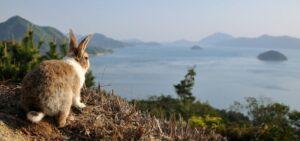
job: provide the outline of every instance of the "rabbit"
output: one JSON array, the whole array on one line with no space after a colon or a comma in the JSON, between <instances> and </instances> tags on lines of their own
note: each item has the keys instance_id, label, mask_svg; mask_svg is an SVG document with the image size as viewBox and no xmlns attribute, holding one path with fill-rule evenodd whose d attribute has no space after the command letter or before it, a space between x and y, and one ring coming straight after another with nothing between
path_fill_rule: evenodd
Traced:
<instances>
[{"instance_id":1,"label":"rabbit","mask_svg":"<svg viewBox=\"0 0 300 141\"><path fill-rule=\"evenodd\" d=\"M87 45L91 38L91 35L89 35L82 40L78 46L77 40L71 29L69 34L70 38L69 50L67 54L63 59L59 60L50 60L44 61L31 71L25 76L21 83L21 92L20 105L22 109L27 112L27 119L34 123L37 123L42 120L44 116L53 116L57 118L58 127L64 127L72 105L78 108L83 108L87 106L81 102L81 98L80 93L85 81L85 75L90 66L89 60L89 56L87 52L85 52Z\"/></svg>"}]
</instances>

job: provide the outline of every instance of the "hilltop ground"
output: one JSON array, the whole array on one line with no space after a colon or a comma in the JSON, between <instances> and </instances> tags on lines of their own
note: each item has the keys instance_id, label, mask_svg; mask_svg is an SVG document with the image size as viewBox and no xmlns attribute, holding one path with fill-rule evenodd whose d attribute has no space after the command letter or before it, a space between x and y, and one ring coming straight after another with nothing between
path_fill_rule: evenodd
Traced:
<instances>
[{"instance_id":1,"label":"hilltop ground","mask_svg":"<svg viewBox=\"0 0 300 141\"><path fill-rule=\"evenodd\" d=\"M123 99L113 94L103 92L98 89L83 90L82 95L83 100L87 105L86 109L80 110L73 108L71 113L68 119L66 127L58 129L55 125L54 119L47 117L38 124L33 124L26 120L25 115L20 108L18 104L18 100L20 95L20 85L4 84L3 81L0 85L0 140L204 140L225 140L221 136L213 132L198 128L197 129L193 129L188 126L184 126L183 122L174 120L164 121L142 114L134 106Z\"/></svg>"}]
</instances>

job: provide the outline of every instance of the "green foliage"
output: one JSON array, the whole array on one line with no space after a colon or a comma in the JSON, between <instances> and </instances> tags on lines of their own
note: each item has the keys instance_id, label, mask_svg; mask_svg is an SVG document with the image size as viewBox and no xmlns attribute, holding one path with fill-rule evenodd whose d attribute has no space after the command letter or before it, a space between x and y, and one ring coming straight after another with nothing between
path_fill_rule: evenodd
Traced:
<instances>
[{"instance_id":1,"label":"green foliage","mask_svg":"<svg viewBox=\"0 0 300 141\"><path fill-rule=\"evenodd\" d=\"M180 102L180 113L184 118L186 121L192 114L192 110L191 108L195 106L192 106L194 101L195 101L195 97L192 94L192 87L193 89L196 74L195 69L195 65L194 67L190 68L185 76L183 80L181 80L179 84L174 85L175 90L179 98Z\"/></svg>"},{"instance_id":2,"label":"green foliage","mask_svg":"<svg viewBox=\"0 0 300 141\"><path fill-rule=\"evenodd\" d=\"M192 127L200 126L200 127L212 129L219 129L223 128L222 119L221 117L215 117L207 115L203 117L199 116L194 116L190 117L189 122L189 123L191 126Z\"/></svg>"},{"instance_id":3,"label":"green foliage","mask_svg":"<svg viewBox=\"0 0 300 141\"><path fill-rule=\"evenodd\" d=\"M163 96L153 96L151 97L147 100L133 100L132 102L136 105L143 111L149 112L152 115L161 118L169 118L173 115L177 115L177 116L182 112L180 102L178 99L173 98L170 96L169 95L167 96L161 95Z\"/></svg>"},{"instance_id":4,"label":"green foliage","mask_svg":"<svg viewBox=\"0 0 300 141\"><path fill-rule=\"evenodd\" d=\"M240 124L249 124L250 122L250 121L249 117L245 115L242 113L236 111L232 111L220 110L219 113L222 118L223 118L227 125L228 124L233 124L231 123Z\"/></svg>"},{"instance_id":5,"label":"green foliage","mask_svg":"<svg viewBox=\"0 0 300 141\"><path fill-rule=\"evenodd\" d=\"M33 30L31 27L26 33L21 42L11 41L4 41L0 42L0 80L3 81L20 82L26 74L44 60L57 59L62 59L67 53L67 45L65 39L62 44L58 46L55 41L51 41L49 44L50 49L43 55L40 53L40 49L43 45L43 41L38 41L38 44L35 44L35 40ZM93 75L91 71L89 71L86 76L86 86L89 87L93 86L95 84Z\"/></svg>"},{"instance_id":6,"label":"green foliage","mask_svg":"<svg viewBox=\"0 0 300 141\"><path fill-rule=\"evenodd\" d=\"M25 19L19 16L14 16L4 22L0 23L0 27L2 31L0 34L0 39L6 40L11 39L15 39L19 41L19 40L23 39L24 35L30 26L30 30L33 31L34 34L33 35L35 39L35 43L38 44L39 41L43 39L45 42L45 44L43 44L43 47L48 47L48 41L50 41L54 39L58 42L56 43L63 43L62 41L66 39L66 37L58 30L52 27L44 26L40 26L36 25Z\"/></svg>"},{"instance_id":7,"label":"green foliage","mask_svg":"<svg viewBox=\"0 0 300 141\"><path fill-rule=\"evenodd\" d=\"M252 97L246 98L246 104L242 104L236 101L233 106L230 107L230 110L221 110L214 108L207 103L203 103L199 101L196 101L191 91L194 84L195 75L194 68L191 68L180 83L174 86L178 96L178 98L174 98L170 96L153 96L146 100L134 100L132 101L141 111L148 112L152 115L162 118L171 118L175 115L176 118L184 117L182 118L193 127L200 127L215 130L228 138L226 139L235 141L237 140L242 141L257 140L280 141L295 141L300 140L300 112L296 111L290 111L289 107L286 105L278 103L274 103L267 99L257 99Z\"/></svg>"},{"instance_id":8,"label":"green foliage","mask_svg":"<svg viewBox=\"0 0 300 141\"><path fill-rule=\"evenodd\" d=\"M7 42L9 41L4 41L0 43L0 56L1 54L0 63L0 79L3 81L7 81L20 82L27 72L34 68L42 59L39 50L43 42L39 42L39 44L35 46L32 29L31 31L30 29L26 34L22 41L22 42L19 43L14 41Z\"/></svg>"},{"instance_id":9,"label":"green foliage","mask_svg":"<svg viewBox=\"0 0 300 141\"><path fill-rule=\"evenodd\" d=\"M189 69L187 74L185 76L183 80L181 80L179 84L174 85L175 90L180 99L184 102L189 102L189 103L194 101L195 99L195 98L192 94L192 89L194 85L195 77L196 73L195 71L195 67L193 67Z\"/></svg>"},{"instance_id":10,"label":"green foliage","mask_svg":"<svg viewBox=\"0 0 300 141\"><path fill-rule=\"evenodd\" d=\"M181 80L179 84L175 85L174 86L178 96L178 98L174 98L168 95L169 96L153 96L151 97L147 100L133 100L132 102L136 104L138 108L144 111L148 112L152 115L162 118L169 118L174 115L178 118L182 116L185 121L187 121L193 116L205 116L209 115L214 116L218 116L219 112L208 104L207 103L203 103L199 101L195 101L195 97L193 96L191 91L194 85L195 75L196 75L195 71L195 67L191 67L193 68L189 69L183 80Z\"/></svg>"},{"instance_id":11,"label":"green foliage","mask_svg":"<svg viewBox=\"0 0 300 141\"><path fill-rule=\"evenodd\" d=\"M50 48L49 51L47 51L43 57L43 59L47 60L54 59L61 59L65 56L67 52L66 51L67 46L65 42L59 46L60 52L57 51L57 43L56 45L55 41L53 41L49 43Z\"/></svg>"},{"instance_id":12,"label":"green foliage","mask_svg":"<svg viewBox=\"0 0 300 141\"><path fill-rule=\"evenodd\" d=\"M288 114L289 119L292 124L292 126L294 126L296 128L300 129L300 112L298 111L293 111Z\"/></svg>"},{"instance_id":13,"label":"green foliage","mask_svg":"<svg viewBox=\"0 0 300 141\"><path fill-rule=\"evenodd\" d=\"M296 111L290 112L289 107L283 104L270 102L265 99L257 99L249 96L246 100L246 104L242 106L247 114L250 120L249 121L245 120L240 120L241 118L236 120L232 120L227 123L226 128L222 131L223 135L227 136L231 140L261 140L282 141L288 141L299 140L299 127L297 127L297 121L299 124L299 112Z\"/></svg>"},{"instance_id":14,"label":"green foliage","mask_svg":"<svg viewBox=\"0 0 300 141\"><path fill-rule=\"evenodd\" d=\"M85 77L86 78L85 81L85 86L88 88L93 87L95 84L95 80L94 82L95 77L93 76L92 71L89 70L86 74Z\"/></svg>"}]
</instances>

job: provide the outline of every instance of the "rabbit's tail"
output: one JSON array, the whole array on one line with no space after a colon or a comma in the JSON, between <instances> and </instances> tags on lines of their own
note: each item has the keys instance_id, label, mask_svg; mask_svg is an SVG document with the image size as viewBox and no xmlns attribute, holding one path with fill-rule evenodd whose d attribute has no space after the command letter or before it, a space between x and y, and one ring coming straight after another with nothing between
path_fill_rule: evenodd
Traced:
<instances>
[{"instance_id":1,"label":"rabbit's tail","mask_svg":"<svg viewBox=\"0 0 300 141\"><path fill-rule=\"evenodd\" d=\"M42 120L45 115L45 114L41 112L31 111L27 113L27 119L34 123L37 123Z\"/></svg>"}]
</instances>

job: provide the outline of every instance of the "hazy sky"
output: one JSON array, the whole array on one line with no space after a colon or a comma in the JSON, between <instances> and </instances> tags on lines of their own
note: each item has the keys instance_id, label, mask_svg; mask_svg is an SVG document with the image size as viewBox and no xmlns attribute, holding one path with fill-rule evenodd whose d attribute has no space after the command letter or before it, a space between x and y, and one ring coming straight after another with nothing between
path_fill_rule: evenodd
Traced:
<instances>
[{"instance_id":1,"label":"hazy sky","mask_svg":"<svg viewBox=\"0 0 300 141\"><path fill-rule=\"evenodd\" d=\"M180 39L199 40L205 36L215 32L225 32L237 36L257 36L262 34L300 36L300 0L0 0L0 22L4 21L14 15L19 15L39 25L49 25L55 27L64 32L71 28L76 32L82 34L98 32L117 39L123 39L138 38L144 40L168 41Z\"/></svg>"}]
</instances>

